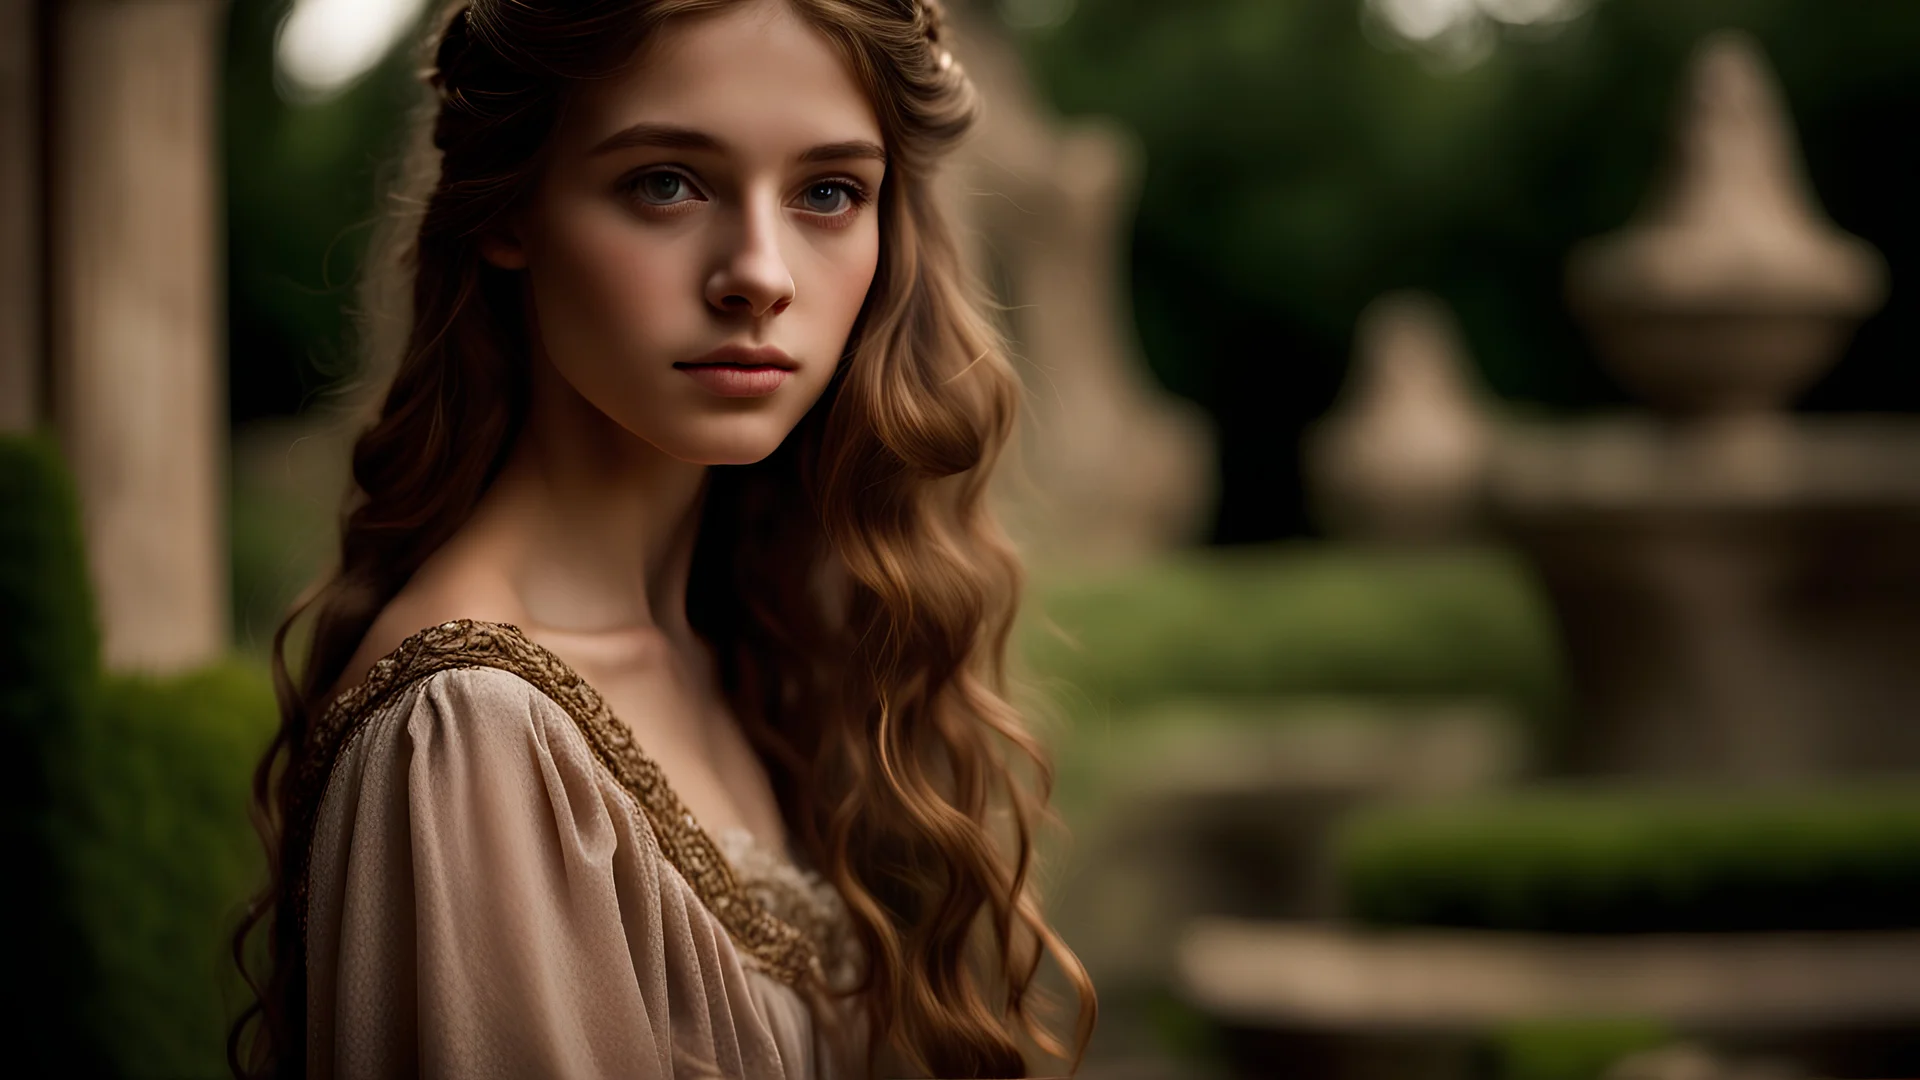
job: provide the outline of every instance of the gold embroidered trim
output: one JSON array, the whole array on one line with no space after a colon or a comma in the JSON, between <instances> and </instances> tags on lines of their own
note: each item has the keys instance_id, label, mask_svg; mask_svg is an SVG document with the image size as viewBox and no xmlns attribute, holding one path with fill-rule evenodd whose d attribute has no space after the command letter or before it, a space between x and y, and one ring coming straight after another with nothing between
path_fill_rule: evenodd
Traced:
<instances>
[{"instance_id":1,"label":"gold embroidered trim","mask_svg":"<svg viewBox=\"0 0 1920 1080\"><path fill-rule=\"evenodd\" d=\"M712 836L730 864L739 885L778 918L800 930L813 943L822 960L829 986L842 990L857 983L862 952L840 893L821 875L760 844L750 831L734 826L716 831Z\"/></svg>"},{"instance_id":2,"label":"gold embroidered trim","mask_svg":"<svg viewBox=\"0 0 1920 1080\"><path fill-rule=\"evenodd\" d=\"M658 765L642 752L596 690L555 655L508 624L459 619L417 632L375 665L365 682L337 698L310 730L300 772L290 778L295 813L286 840L299 859L291 896L305 941L312 840L320 805L335 765L375 712L420 680L447 669L490 667L519 676L560 705L572 718L603 765L638 802L649 821L664 854L748 956L775 977L798 989L808 975L825 978L815 946L800 930L776 917L740 883L723 853L671 789Z\"/></svg>"}]
</instances>

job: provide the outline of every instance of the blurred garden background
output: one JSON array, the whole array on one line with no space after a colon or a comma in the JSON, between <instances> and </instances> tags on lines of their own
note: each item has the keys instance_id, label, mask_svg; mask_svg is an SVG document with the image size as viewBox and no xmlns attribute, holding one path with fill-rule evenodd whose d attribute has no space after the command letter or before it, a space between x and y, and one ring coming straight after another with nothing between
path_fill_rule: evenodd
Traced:
<instances>
[{"instance_id":1,"label":"blurred garden background","mask_svg":"<svg viewBox=\"0 0 1920 1080\"><path fill-rule=\"evenodd\" d=\"M1089 1077L1572 1080L1920 1077L1920 474L1920 153L1920 7L1898 0L948 0L988 121L955 168L952 195L1030 385L1022 479L1001 493L1034 570L1017 645L1023 697L1052 741L1059 772L1047 887L1056 922L1103 994ZM265 651L288 603L330 560L363 371L353 328L362 268L418 97L420 0L0 0L0 210L6 394L0 461L0 720L7 742L6 833L27 861L7 979L15 1046L43 1071L148 1077L222 1075L224 1024L242 1000L225 937L263 870L245 810L250 767L276 724ZM181 332L154 307L199 312Z\"/></svg>"}]
</instances>

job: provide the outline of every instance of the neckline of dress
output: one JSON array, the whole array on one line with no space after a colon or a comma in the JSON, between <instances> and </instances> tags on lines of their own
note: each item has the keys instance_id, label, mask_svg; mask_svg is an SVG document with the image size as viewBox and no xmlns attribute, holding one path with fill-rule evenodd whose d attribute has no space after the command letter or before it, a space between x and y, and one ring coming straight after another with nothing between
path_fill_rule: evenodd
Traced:
<instances>
[{"instance_id":1,"label":"neckline of dress","mask_svg":"<svg viewBox=\"0 0 1920 1080\"><path fill-rule=\"evenodd\" d=\"M390 651L373 662L361 682L343 690L332 699L323 711L325 717L344 707L395 662L397 656L415 647L430 634L450 631L465 626L480 627L511 636L599 700L612 720L619 725L639 753L648 757L629 725L616 714L598 689L560 656L533 638L515 624L474 619L456 619L424 627L410 634ZM788 851L765 843L753 831L742 826L731 826L713 831L700 823L689 809L684 811L689 828L706 836L737 874L742 870L736 858L728 855L728 846L719 842L722 836L744 838L742 846L787 867L809 882L822 880L817 873L793 858ZM657 763L653 762L661 784L681 807L687 806ZM508 671L544 695L546 691L515 672Z\"/></svg>"},{"instance_id":2,"label":"neckline of dress","mask_svg":"<svg viewBox=\"0 0 1920 1080\"><path fill-rule=\"evenodd\" d=\"M797 989L824 970L818 944L826 938L809 934L777 915L733 869L733 861L680 800L658 764L643 752L624 723L614 717L604 698L563 660L510 624L461 619L421 628L372 665L364 681L340 694L307 726L288 778L290 806L286 838L298 862L292 875L292 900L303 936L306 932L310 852L316 818L334 769L344 749L366 730L366 721L395 698L441 672L492 668L513 676L554 703L568 716L610 778L636 802L652 829L661 853L740 947L753 956L761 968ZM792 864L776 855L763 860L769 868Z\"/></svg>"}]
</instances>

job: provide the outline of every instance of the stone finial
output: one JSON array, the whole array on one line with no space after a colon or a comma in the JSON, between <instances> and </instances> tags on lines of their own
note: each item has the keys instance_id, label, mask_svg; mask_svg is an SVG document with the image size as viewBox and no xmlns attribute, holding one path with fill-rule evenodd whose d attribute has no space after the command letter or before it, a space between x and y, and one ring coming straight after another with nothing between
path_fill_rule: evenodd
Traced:
<instances>
[{"instance_id":1,"label":"stone finial","mask_svg":"<svg viewBox=\"0 0 1920 1080\"><path fill-rule=\"evenodd\" d=\"M1440 300L1421 291L1391 293L1372 302L1359 318L1353 363L1344 389L1331 414L1309 433L1305 456L1313 495L1330 530L1385 539L1431 541L1459 532L1471 516L1483 481L1492 435L1453 316Z\"/></svg>"},{"instance_id":2,"label":"stone finial","mask_svg":"<svg viewBox=\"0 0 1920 1080\"><path fill-rule=\"evenodd\" d=\"M1796 140L1776 85L1757 43L1744 32L1721 30L1696 49L1688 86L1680 104L1675 144L1665 180L1650 196L1636 223L1579 246L1569 261L1569 301L1592 330L1603 357L1622 381L1657 406L1675 412L1699 414L1762 412L1785 404L1836 359L1857 321L1874 311L1886 296L1886 264L1869 244L1836 228L1820 210L1800 167Z\"/></svg>"}]
</instances>

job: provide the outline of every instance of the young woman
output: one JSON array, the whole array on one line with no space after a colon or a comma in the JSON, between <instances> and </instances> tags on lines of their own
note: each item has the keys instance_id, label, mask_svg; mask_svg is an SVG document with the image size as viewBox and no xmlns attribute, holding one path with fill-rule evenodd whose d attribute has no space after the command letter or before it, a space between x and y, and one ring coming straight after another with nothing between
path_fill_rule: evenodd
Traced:
<instances>
[{"instance_id":1,"label":"young woman","mask_svg":"<svg viewBox=\"0 0 1920 1080\"><path fill-rule=\"evenodd\" d=\"M412 308L381 413L358 440L339 568L303 605L312 633L297 683L281 670L283 727L256 775L256 798L276 877L236 937L265 922L272 967L229 1042L237 1073L252 1075L510 1077L1026 1076L1026 1049L1077 1061L1094 1021L1092 986L1033 900L1031 833L1045 807L1048 762L999 690L1020 568L982 502L989 473L1013 423L1018 382L976 301L930 183L935 163L972 122L973 91L943 45L937 0L472 0L438 23L428 191L403 234ZM1044 952L1055 957L1081 1000L1072 1047L1047 1031L1034 981Z\"/></svg>"}]
</instances>

